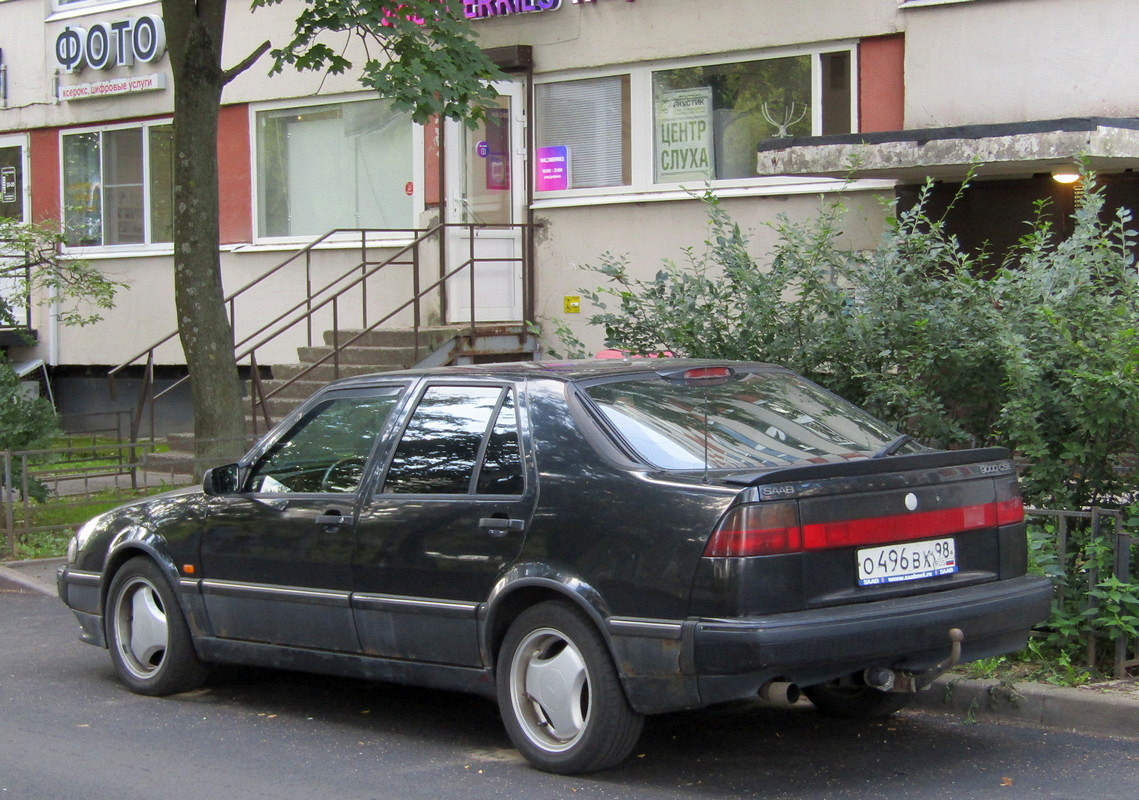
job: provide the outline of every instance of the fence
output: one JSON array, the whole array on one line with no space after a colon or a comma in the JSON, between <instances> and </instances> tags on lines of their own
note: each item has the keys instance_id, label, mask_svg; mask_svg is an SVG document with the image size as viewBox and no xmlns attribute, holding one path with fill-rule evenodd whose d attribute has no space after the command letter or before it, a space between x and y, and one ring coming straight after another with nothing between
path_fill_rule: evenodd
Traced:
<instances>
[{"instance_id":1,"label":"fence","mask_svg":"<svg viewBox=\"0 0 1139 800\"><path fill-rule=\"evenodd\" d=\"M100 443L98 437L88 432L91 441L72 446L37 450L3 451L0 476L3 480L3 492L0 496L7 551L12 557L36 557L38 546L50 546L51 539L69 537L86 519L129 500L159 490L189 483L191 477L145 469L143 458L157 446L152 442L122 442ZM49 504L38 501L53 497ZM30 544L35 538L41 545Z\"/></svg>"},{"instance_id":2,"label":"fence","mask_svg":"<svg viewBox=\"0 0 1139 800\"><path fill-rule=\"evenodd\" d=\"M1131 583L1139 557L1124 524L1123 512L1113 509L1094 508L1084 511L1026 510L1030 528L1030 543L1036 565L1054 581L1054 623L1076 626L1074 621L1084 621L1085 664L1091 669L1109 662L1115 676L1122 679L1139 666L1139 638L1135 634L1136 623L1127 620L1136 616L1136 610L1124 597L1135 590Z\"/></svg>"}]
</instances>

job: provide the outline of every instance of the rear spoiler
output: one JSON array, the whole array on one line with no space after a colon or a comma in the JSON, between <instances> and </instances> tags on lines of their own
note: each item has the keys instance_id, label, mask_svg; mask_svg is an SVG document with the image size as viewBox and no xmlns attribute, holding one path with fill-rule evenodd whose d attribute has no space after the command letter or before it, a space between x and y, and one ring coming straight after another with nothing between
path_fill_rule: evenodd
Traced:
<instances>
[{"instance_id":1,"label":"rear spoiler","mask_svg":"<svg viewBox=\"0 0 1139 800\"><path fill-rule=\"evenodd\" d=\"M750 486L798 481L818 480L837 477L853 477L892 472L942 468L995 461L1008 460L1012 455L1007 448L994 447L951 451L932 451L881 458L787 467L759 472L735 474L722 479L725 483L737 485Z\"/></svg>"}]
</instances>

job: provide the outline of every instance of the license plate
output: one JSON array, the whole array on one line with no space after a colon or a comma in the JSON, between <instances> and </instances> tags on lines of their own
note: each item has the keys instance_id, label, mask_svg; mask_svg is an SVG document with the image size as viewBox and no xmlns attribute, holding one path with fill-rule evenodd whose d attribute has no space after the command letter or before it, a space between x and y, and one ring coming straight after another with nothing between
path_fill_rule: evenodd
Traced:
<instances>
[{"instance_id":1,"label":"license plate","mask_svg":"<svg viewBox=\"0 0 1139 800\"><path fill-rule=\"evenodd\" d=\"M958 568L956 559L954 538L941 539L860 549L857 553L858 563L858 585L865 586L887 584L940 576L957 572Z\"/></svg>"}]
</instances>

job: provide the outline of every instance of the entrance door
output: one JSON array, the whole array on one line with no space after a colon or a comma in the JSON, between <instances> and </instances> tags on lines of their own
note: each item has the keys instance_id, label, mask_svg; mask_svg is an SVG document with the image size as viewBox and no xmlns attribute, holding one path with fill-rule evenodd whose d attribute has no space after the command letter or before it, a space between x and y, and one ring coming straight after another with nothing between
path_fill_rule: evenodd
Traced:
<instances>
[{"instance_id":1,"label":"entrance door","mask_svg":"<svg viewBox=\"0 0 1139 800\"><path fill-rule=\"evenodd\" d=\"M452 322L470 321L472 301L471 269L474 269L474 321L519 321L522 317L523 245L522 228L517 226L526 220L527 189L525 119L523 83L505 82L494 85L500 96L486 111L486 118L473 130L458 122L449 122L446 135L447 195L445 222L462 224L448 229L448 272L472 261L448 282L448 318Z\"/></svg>"},{"instance_id":2,"label":"entrance door","mask_svg":"<svg viewBox=\"0 0 1139 800\"><path fill-rule=\"evenodd\" d=\"M0 137L0 218L12 219L18 222L27 222L27 210L25 180L25 144L22 137ZM30 327L28 303L24 293L24 283L23 278L6 274L7 268L22 263L22 259L10 260L0 260L0 296L11 312L13 325L26 328Z\"/></svg>"}]
</instances>

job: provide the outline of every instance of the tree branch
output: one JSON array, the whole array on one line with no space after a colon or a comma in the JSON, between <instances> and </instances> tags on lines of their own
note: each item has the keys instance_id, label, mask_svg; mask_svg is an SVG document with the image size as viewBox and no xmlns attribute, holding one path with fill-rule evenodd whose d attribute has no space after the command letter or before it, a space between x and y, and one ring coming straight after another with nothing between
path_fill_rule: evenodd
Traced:
<instances>
[{"instance_id":1,"label":"tree branch","mask_svg":"<svg viewBox=\"0 0 1139 800\"><path fill-rule=\"evenodd\" d=\"M223 77L222 82L223 86L227 84L250 67L266 52L270 49L271 45L270 41L265 41L253 52L237 65L223 72Z\"/></svg>"}]
</instances>

